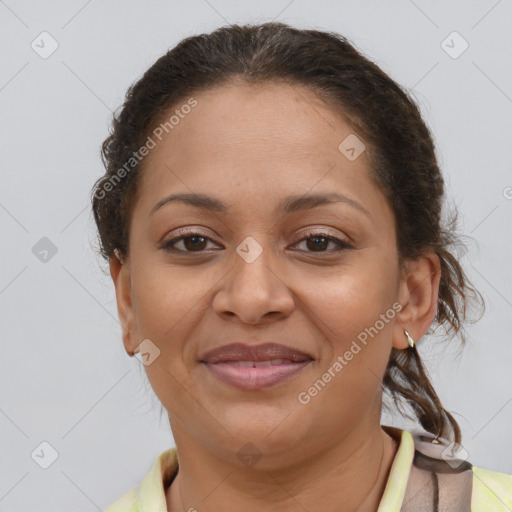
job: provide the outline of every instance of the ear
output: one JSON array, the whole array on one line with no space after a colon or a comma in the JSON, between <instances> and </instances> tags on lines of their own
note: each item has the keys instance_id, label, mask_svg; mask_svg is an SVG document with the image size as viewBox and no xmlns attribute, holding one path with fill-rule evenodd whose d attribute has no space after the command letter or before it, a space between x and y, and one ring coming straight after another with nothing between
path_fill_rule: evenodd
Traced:
<instances>
[{"instance_id":1,"label":"ear","mask_svg":"<svg viewBox=\"0 0 512 512\"><path fill-rule=\"evenodd\" d=\"M428 330L437 312L438 297L441 272L439 256L431 250L418 258L407 262L400 281L398 301L402 306L397 318L394 328L392 346L398 349L404 349L408 347L408 342L403 329L408 331L414 341L418 341Z\"/></svg>"},{"instance_id":2,"label":"ear","mask_svg":"<svg viewBox=\"0 0 512 512\"><path fill-rule=\"evenodd\" d=\"M118 314L122 329L122 337L124 346L127 353L132 357L138 350L138 345L136 335L136 325L131 294L131 280L129 263L128 259L122 263L116 252L116 256L111 257L110 262L110 274L113 280L115 287Z\"/></svg>"}]
</instances>

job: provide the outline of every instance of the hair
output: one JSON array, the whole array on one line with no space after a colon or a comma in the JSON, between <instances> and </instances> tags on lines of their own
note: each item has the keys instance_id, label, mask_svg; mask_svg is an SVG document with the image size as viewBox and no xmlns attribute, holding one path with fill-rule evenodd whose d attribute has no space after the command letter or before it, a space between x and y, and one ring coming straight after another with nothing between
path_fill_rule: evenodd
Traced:
<instances>
[{"instance_id":1,"label":"hair","mask_svg":"<svg viewBox=\"0 0 512 512\"><path fill-rule=\"evenodd\" d=\"M142 169L137 150L142 146L170 109L197 92L226 84L252 84L283 83L308 87L344 118L363 139L367 150L371 175L385 195L394 212L400 269L406 260L418 258L430 249L439 256L441 273L436 314L433 323L444 326L447 334L458 335L464 345L463 324L468 320L467 307L469 299L478 301L484 310L485 304L481 295L471 284L457 258L450 250L464 245L457 234L457 211L445 222L442 217L444 181L438 165L432 134L421 116L419 108L406 90L396 83L380 68L359 51L344 37L337 33L295 28L283 23L271 22L257 25L227 25L207 34L202 34L184 39L158 59L128 90L120 112L114 112L109 135L101 145L101 157L107 172L93 184L91 202L98 233L100 255L108 261L114 257L123 259L128 256L130 218ZM425 430L439 437L452 438L460 444L461 432L455 419L443 406L430 381L416 349L398 350L393 347L382 383L384 392L388 392L400 411L405 402Z\"/></svg>"}]
</instances>

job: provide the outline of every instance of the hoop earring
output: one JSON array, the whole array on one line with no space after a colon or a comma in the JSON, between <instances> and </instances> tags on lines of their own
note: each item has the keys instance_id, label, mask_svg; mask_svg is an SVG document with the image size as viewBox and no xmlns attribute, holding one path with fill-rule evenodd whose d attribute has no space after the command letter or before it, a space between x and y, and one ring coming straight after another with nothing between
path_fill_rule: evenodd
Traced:
<instances>
[{"instance_id":1,"label":"hoop earring","mask_svg":"<svg viewBox=\"0 0 512 512\"><path fill-rule=\"evenodd\" d=\"M407 330L404 330L405 334L407 338L408 342L410 348L414 348L415 347L415 343L414 341L410 335Z\"/></svg>"}]
</instances>

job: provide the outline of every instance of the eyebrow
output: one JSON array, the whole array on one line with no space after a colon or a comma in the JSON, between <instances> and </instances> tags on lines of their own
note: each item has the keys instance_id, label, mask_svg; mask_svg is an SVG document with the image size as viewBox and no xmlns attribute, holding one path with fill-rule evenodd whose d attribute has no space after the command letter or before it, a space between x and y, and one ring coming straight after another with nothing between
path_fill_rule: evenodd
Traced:
<instances>
[{"instance_id":1,"label":"eyebrow","mask_svg":"<svg viewBox=\"0 0 512 512\"><path fill-rule=\"evenodd\" d=\"M343 202L364 213L371 219L372 217L368 210L356 201L344 195L337 193L328 193L326 194L310 194L306 195L290 196L284 199L278 206L278 211L284 214L288 214L321 206L341 202ZM172 202L178 201L207 211L226 214L230 212L227 205L218 199L209 196L204 194L194 193L179 193L170 195L157 202L149 212L150 215L163 206Z\"/></svg>"}]
</instances>

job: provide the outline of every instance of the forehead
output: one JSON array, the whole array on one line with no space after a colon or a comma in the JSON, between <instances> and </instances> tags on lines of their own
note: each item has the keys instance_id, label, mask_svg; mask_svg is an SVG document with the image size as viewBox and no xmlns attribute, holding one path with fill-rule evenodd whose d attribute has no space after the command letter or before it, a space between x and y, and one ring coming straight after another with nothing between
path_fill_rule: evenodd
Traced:
<instances>
[{"instance_id":1,"label":"forehead","mask_svg":"<svg viewBox=\"0 0 512 512\"><path fill-rule=\"evenodd\" d=\"M293 152L299 158L304 155L312 153L319 155L327 149L336 151L341 137L348 135L352 130L335 111L310 89L300 85L284 83L248 84L238 83L219 86L194 94L197 104L170 132L164 144L151 153L150 158L171 156L172 151L179 146L180 152L188 152L187 156L211 156L221 149L246 154L247 158L259 155L262 149L267 154L284 155ZM173 106L170 113L187 102L185 98L180 104ZM200 139L201 145L195 144Z\"/></svg>"},{"instance_id":2,"label":"forehead","mask_svg":"<svg viewBox=\"0 0 512 512\"><path fill-rule=\"evenodd\" d=\"M160 140L143 161L143 178L140 183L139 197L144 210L148 211L165 193L180 192L210 193L229 202L234 193L247 194L250 189L254 199L264 199L267 203L274 194L277 200L281 195L305 194L317 187L345 192L365 190L365 194L380 194L369 175L367 154L363 152L356 160L350 161L339 149L340 143L355 132L342 116L307 87L282 83L250 85L240 83L220 86L192 95L198 104L180 117L179 122ZM169 109L169 117L187 103L186 99Z\"/></svg>"}]
</instances>

